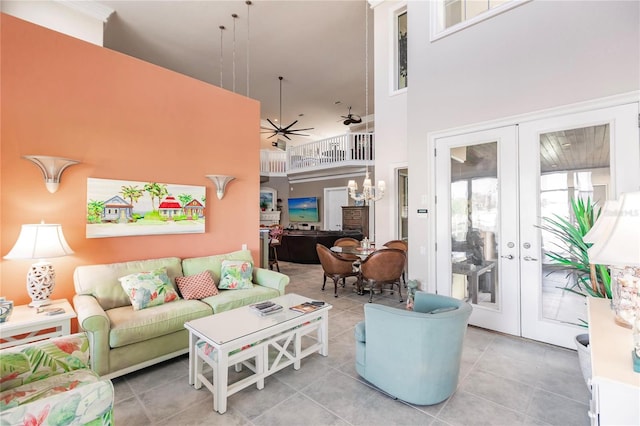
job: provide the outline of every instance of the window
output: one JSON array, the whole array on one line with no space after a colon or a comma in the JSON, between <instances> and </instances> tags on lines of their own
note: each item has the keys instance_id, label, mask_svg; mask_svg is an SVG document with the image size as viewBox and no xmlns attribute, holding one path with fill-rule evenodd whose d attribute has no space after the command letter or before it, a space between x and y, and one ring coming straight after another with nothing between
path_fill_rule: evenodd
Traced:
<instances>
[{"instance_id":1,"label":"window","mask_svg":"<svg viewBox=\"0 0 640 426\"><path fill-rule=\"evenodd\" d=\"M397 90L407 88L408 84L408 66L407 43L407 12L406 7L395 15L395 61L395 80L394 89Z\"/></svg>"},{"instance_id":2,"label":"window","mask_svg":"<svg viewBox=\"0 0 640 426\"><path fill-rule=\"evenodd\" d=\"M530 0L438 0L431 2L431 39L432 41L482 21L517 6L518 6Z\"/></svg>"}]
</instances>

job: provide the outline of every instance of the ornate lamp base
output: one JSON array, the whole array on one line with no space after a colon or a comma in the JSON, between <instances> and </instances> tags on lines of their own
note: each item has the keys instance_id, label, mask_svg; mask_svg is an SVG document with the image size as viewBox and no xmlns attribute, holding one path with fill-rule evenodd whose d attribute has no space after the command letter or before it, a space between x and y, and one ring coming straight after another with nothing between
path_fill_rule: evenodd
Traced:
<instances>
[{"instance_id":1,"label":"ornate lamp base","mask_svg":"<svg viewBox=\"0 0 640 426\"><path fill-rule=\"evenodd\" d=\"M640 309L640 267L625 267L611 266L611 273L612 295L612 303L615 314L615 321L617 324L627 328L632 328L637 309Z\"/></svg>"},{"instance_id":2,"label":"ornate lamp base","mask_svg":"<svg viewBox=\"0 0 640 426\"><path fill-rule=\"evenodd\" d=\"M28 306L35 307L49 305L51 302L49 298L55 286L55 271L52 264L45 261L32 264L27 276L27 291L33 301Z\"/></svg>"}]
</instances>

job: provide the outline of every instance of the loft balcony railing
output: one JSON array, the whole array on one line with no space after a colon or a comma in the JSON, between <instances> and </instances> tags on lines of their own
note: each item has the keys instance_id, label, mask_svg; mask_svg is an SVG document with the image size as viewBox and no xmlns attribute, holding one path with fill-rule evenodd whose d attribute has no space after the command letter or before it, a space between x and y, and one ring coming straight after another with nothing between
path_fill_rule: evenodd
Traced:
<instances>
[{"instance_id":1,"label":"loft balcony railing","mask_svg":"<svg viewBox=\"0 0 640 426\"><path fill-rule=\"evenodd\" d=\"M287 147L286 151L266 150L261 150L261 175L284 176L288 174L305 172L340 167L373 165L374 159L374 135L370 133L350 133L300 145Z\"/></svg>"}]
</instances>

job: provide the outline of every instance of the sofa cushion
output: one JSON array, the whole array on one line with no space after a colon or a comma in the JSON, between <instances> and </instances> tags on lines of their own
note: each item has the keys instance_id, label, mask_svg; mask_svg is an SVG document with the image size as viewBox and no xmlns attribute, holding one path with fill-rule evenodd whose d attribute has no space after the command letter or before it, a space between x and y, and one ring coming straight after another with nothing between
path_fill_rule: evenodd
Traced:
<instances>
[{"instance_id":1,"label":"sofa cushion","mask_svg":"<svg viewBox=\"0 0 640 426\"><path fill-rule=\"evenodd\" d=\"M201 273L184 277L176 277L176 283L183 298L190 300L193 299L201 299L207 297L213 296L218 294L218 290L212 277L210 271L206 270Z\"/></svg>"},{"instance_id":2,"label":"sofa cushion","mask_svg":"<svg viewBox=\"0 0 640 426\"><path fill-rule=\"evenodd\" d=\"M248 289L253 287L252 280L252 271L253 269L252 262L240 260L225 260L222 262L221 273L221 279L218 285L219 289Z\"/></svg>"},{"instance_id":3,"label":"sofa cushion","mask_svg":"<svg viewBox=\"0 0 640 426\"><path fill-rule=\"evenodd\" d=\"M182 268L185 276L192 275L208 270L210 271L213 278L216 283L220 283L221 276L222 262L225 260L241 260L253 262L253 259L250 250L242 250L234 252L222 254L203 257L189 258L182 260Z\"/></svg>"},{"instance_id":4,"label":"sofa cushion","mask_svg":"<svg viewBox=\"0 0 640 426\"><path fill-rule=\"evenodd\" d=\"M258 285L254 285L252 289L228 290L220 290L218 295L202 299L202 302L204 302L211 306L214 314L241 307L247 305L267 300L276 297L280 295L278 290Z\"/></svg>"},{"instance_id":5,"label":"sofa cushion","mask_svg":"<svg viewBox=\"0 0 640 426\"><path fill-rule=\"evenodd\" d=\"M109 344L111 348L121 347L126 345L143 341L183 330L185 322L212 314L212 309L209 305L196 300L187 300L181 299L174 302L136 311L130 306L124 306L106 311L111 327L109 338Z\"/></svg>"},{"instance_id":6,"label":"sofa cushion","mask_svg":"<svg viewBox=\"0 0 640 426\"><path fill-rule=\"evenodd\" d=\"M168 277L166 268L163 267L152 271L139 272L120 277L119 281L129 297L134 310L138 310L164 304L179 299L178 294L171 284Z\"/></svg>"},{"instance_id":7,"label":"sofa cushion","mask_svg":"<svg viewBox=\"0 0 640 426\"><path fill-rule=\"evenodd\" d=\"M104 310L131 305L130 299L120 284L118 278L133 273L154 270L166 266L168 276L173 286L176 276L183 276L181 259L177 257L156 259L144 260L98 265L85 265L77 267L74 272L74 285L76 294L88 294L94 296Z\"/></svg>"}]
</instances>

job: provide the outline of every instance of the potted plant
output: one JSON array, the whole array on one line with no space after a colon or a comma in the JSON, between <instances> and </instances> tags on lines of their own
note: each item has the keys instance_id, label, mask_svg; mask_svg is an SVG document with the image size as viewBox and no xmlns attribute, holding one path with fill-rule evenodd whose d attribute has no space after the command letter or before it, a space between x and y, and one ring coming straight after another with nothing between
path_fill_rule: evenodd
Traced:
<instances>
[{"instance_id":1,"label":"potted plant","mask_svg":"<svg viewBox=\"0 0 640 426\"><path fill-rule=\"evenodd\" d=\"M611 298L611 280L609 271L605 265L594 265L590 263L587 249L592 245L584 242L583 238L592 227L600 214L601 209L589 199L576 198L571 200L571 209L574 222L557 214L550 217L542 217L541 229L554 235L559 240L555 244L559 250L545 253L554 263L563 269L576 275L576 282L561 289L586 297ZM589 342L589 335L585 333L576 336L576 345L583 375L587 382L591 375L591 368ZM582 320L582 326L587 327L586 321Z\"/></svg>"}]
</instances>

